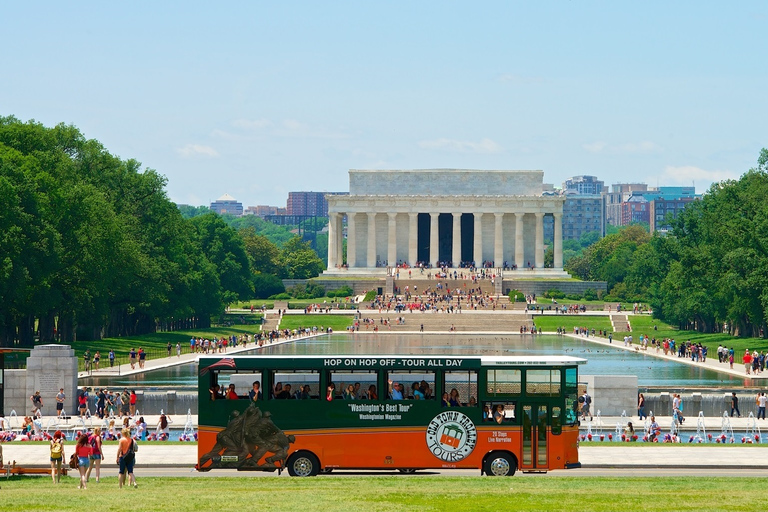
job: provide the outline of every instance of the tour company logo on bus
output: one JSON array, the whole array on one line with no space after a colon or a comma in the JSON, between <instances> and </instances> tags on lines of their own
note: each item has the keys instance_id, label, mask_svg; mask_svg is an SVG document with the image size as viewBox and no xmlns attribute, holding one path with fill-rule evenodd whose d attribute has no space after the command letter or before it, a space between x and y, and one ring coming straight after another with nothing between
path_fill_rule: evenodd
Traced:
<instances>
[{"instance_id":1,"label":"tour company logo on bus","mask_svg":"<svg viewBox=\"0 0 768 512\"><path fill-rule=\"evenodd\" d=\"M426 433L426 440L429 450L437 457L446 462L457 462L468 456L475 448L477 441L477 431L471 419L461 412L455 411L445 411L434 417L428 425Z\"/></svg>"}]
</instances>

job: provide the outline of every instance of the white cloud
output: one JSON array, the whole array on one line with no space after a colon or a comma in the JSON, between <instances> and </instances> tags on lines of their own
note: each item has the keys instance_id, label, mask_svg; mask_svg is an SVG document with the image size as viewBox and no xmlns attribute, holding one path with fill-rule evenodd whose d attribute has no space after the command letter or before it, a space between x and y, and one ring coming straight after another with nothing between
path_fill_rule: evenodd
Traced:
<instances>
[{"instance_id":1,"label":"white cloud","mask_svg":"<svg viewBox=\"0 0 768 512\"><path fill-rule=\"evenodd\" d=\"M238 119L233 121L232 124L233 127L249 130L257 130L265 128L271 126L272 122L268 119L261 118L261 119L250 120L246 119Z\"/></svg>"},{"instance_id":2,"label":"white cloud","mask_svg":"<svg viewBox=\"0 0 768 512\"><path fill-rule=\"evenodd\" d=\"M213 148L209 146L202 145L196 144L188 144L181 148L177 148L177 153L184 158L190 158L198 156L214 157L218 157L219 153Z\"/></svg>"},{"instance_id":3,"label":"white cloud","mask_svg":"<svg viewBox=\"0 0 768 512\"><path fill-rule=\"evenodd\" d=\"M483 139L477 142L471 141L465 141L443 138L421 141L417 144L423 149L440 150L445 150L457 152L469 152L485 154L502 152L503 148L497 143L490 139Z\"/></svg>"},{"instance_id":4,"label":"white cloud","mask_svg":"<svg viewBox=\"0 0 768 512\"><path fill-rule=\"evenodd\" d=\"M593 153L618 154L635 154L660 152L664 149L658 145L650 141L646 141L626 143L612 145L602 141L597 141L581 145L587 151Z\"/></svg>"},{"instance_id":5,"label":"white cloud","mask_svg":"<svg viewBox=\"0 0 768 512\"><path fill-rule=\"evenodd\" d=\"M709 183L732 179L739 179L739 174L733 171L725 170L707 170L694 166L666 166L662 177L659 181L667 182L671 181L685 185L689 185L694 182L699 183Z\"/></svg>"}]
</instances>

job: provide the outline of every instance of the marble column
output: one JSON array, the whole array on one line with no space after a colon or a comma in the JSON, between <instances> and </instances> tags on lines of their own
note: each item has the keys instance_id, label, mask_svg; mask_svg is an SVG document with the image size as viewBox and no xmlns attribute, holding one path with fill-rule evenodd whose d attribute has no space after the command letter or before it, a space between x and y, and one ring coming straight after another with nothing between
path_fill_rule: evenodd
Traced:
<instances>
[{"instance_id":1,"label":"marble column","mask_svg":"<svg viewBox=\"0 0 768 512\"><path fill-rule=\"evenodd\" d=\"M503 265L503 228L502 230L503 213L494 213L495 219L494 255L494 266L501 268Z\"/></svg>"},{"instance_id":2,"label":"marble column","mask_svg":"<svg viewBox=\"0 0 768 512\"><path fill-rule=\"evenodd\" d=\"M430 258L429 262L432 267L437 267L437 264L439 256L439 225L438 221L439 217L439 213L430 213L430 248L429 252Z\"/></svg>"},{"instance_id":3,"label":"marble column","mask_svg":"<svg viewBox=\"0 0 768 512\"><path fill-rule=\"evenodd\" d=\"M475 267L481 268L483 264L482 253L483 242L482 237L482 213L474 213L474 243L473 258L475 262Z\"/></svg>"},{"instance_id":4,"label":"marble column","mask_svg":"<svg viewBox=\"0 0 768 512\"><path fill-rule=\"evenodd\" d=\"M338 236L336 223L338 215L336 212L329 212L328 235L328 270L336 268L337 259L336 255L337 247L336 237Z\"/></svg>"},{"instance_id":5,"label":"marble column","mask_svg":"<svg viewBox=\"0 0 768 512\"><path fill-rule=\"evenodd\" d=\"M538 269L544 267L544 251L543 228L544 213L539 212L535 214L536 220L535 243L535 267Z\"/></svg>"},{"instance_id":6,"label":"marble column","mask_svg":"<svg viewBox=\"0 0 768 512\"><path fill-rule=\"evenodd\" d=\"M562 221L562 212L557 212L553 214L554 220L554 235L553 246L554 258L553 267L561 270L563 266Z\"/></svg>"},{"instance_id":7,"label":"marble column","mask_svg":"<svg viewBox=\"0 0 768 512\"><path fill-rule=\"evenodd\" d=\"M367 214L368 220L367 247L367 267L373 268L376 267L376 212L370 212Z\"/></svg>"},{"instance_id":8,"label":"marble column","mask_svg":"<svg viewBox=\"0 0 768 512\"><path fill-rule=\"evenodd\" d=\"M526 263L524 260L524 213L515 212L516 221L515 240L515 263L518 269L526 269Z\"/></svg>"},{"instance_id":9,"label":"marble column","mask_svg":"<svg viewBox=\"0 0 768 512\"><path fill-rule=\"evenodd\" d=\"M344 238L343 233L343 220L344 214L338 214L337 224L336 249L336 262L338 267L340 268L344 265L343 258L343 242Z\"/></svg>"},{"instance_id":10,"label":"marble column","mask_svg":"<svg viewBox=\"0 0 768 512\"><path fill-rule=\"evenodd\" d=\"M461 258L461 213L453 213L453 232L452 255L452 263L454 268L458 268L460 266Z\"/></svg>"},{"instance_id":11,"label":"marble column","mask_svg":"<svg viewBox=\"0 0 768 512\"><path fill-rule=\"evenodd\" d=\"M408 262L410 266L415 267L417 263L418 255L418 213L409 213L409 235Z\"/></svg>"},{"instance_id":12,"label":"marble column","mask_svg":"<svg viewBox=\"0 0 768 512\"><path fill-rule=\"evenodd\" d=\"M356 249L356 213L352 213L348 212L347 215L348 222L347 235L347 262L348 268L353 268L357 266Z\"/></svg>"},{"instance_id":13,"label":"marble column","mask_svg":"<svg viewBox=\"0 0 768 512\"><path fill-rule=\"evenodd\" d=\"M393 267L397 265L396 256L397 252L396 235L396 213L388 213L388 238L387 265Z\"/></svg>"}]
</instances>

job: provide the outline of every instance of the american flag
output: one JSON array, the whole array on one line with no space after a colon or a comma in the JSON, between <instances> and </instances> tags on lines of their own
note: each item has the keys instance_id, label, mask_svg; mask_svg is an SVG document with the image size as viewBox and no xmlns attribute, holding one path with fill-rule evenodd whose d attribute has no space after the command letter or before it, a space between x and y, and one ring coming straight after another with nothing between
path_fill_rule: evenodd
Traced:
<instances>
[{"instance_id":1,"label":"american flag","mask_svg":"<svg viewBox=\"0 0 768 512\"><path fill-rule=\"evenodd\" d=\"M204 375L208 373L208 371L213 369L218 368L226 367L236 369L236 365L233 358L223 358L217 362L204 368L200 369L200 375Z\"/></svg>"}]
</instances>

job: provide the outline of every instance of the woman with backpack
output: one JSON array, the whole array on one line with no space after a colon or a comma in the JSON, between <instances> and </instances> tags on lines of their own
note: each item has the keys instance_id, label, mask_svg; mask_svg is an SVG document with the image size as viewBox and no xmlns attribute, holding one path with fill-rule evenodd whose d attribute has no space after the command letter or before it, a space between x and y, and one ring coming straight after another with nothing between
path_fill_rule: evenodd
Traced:
<instances>
[{"instance_id":1,"label":"woman with backpack","mask_svg":"<svg viewBox=\"0 0 768 512\"><path fill-rule=\"evenodd\" d=\"M90 463L86 476L86 482L89 481L92 470L95 469L96 476L95 477L97 483L100 483L100 465L103 457L102 446L101 428L95 427L88 441L91 448Z\"/></svg>"},{"instance_id":2,"label":"woman with backpack","mask_svg":"<svg viewBox=\"0 0 768 512\"><path fill-rule=\"evenodd\" d=\"M133 485L134 489L138 487L133 472L135 461L135 453L137 445L130 435L130 430L125 427L122 431L122 437L119 442L116 461L119 466L119 488L123 487L127 472L129 479L128 486Z\"/></svg>"},{"instance_id":3,"label":"woman with backpack","mask_svg":"<svg viewBox=\"0 0 768 512\"><path fill-rule=\"evenodd\" d=\"M62 463L65 457L63 443L64 445L64 437L61 431L58 430L54 433L53 438L50 442L50 450L51 472L52 479L54 484L60 483Z\"/></svg>"}]
</instances>

